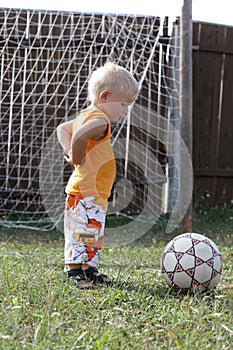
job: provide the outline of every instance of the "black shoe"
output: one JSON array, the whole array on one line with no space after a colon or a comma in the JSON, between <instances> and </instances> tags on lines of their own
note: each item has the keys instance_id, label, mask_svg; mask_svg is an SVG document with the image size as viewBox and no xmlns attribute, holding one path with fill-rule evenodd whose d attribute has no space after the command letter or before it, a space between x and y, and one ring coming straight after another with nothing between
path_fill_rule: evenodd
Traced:
<instances>
[{"instance_id":1,"label":"black shoe","mask_svg":"<svg viewBox=\"0 0 233 350\"><path fill-rule=\"evenodd\" d=\"M93 287L93 283L87 280L85 277L82 269L74 269L69 271L68 272L68 282L69 282L73 283L76 287L83 288L91 288ZM67 277L67 272L66 275Z\"/></svg>"},{"instance_id":2,"label":"black shoe","mask_svg":"<svg viewBox=\"0 0 233 350\"><path fill-rule=\"evenodd\" d=\"M98 272L97 268L93 267L86 268L88 269L83 270L83 274L86 279L91 282L95 284L110 284L111 282L111 280L105 275Z\"/></svg>"}]
</instances>

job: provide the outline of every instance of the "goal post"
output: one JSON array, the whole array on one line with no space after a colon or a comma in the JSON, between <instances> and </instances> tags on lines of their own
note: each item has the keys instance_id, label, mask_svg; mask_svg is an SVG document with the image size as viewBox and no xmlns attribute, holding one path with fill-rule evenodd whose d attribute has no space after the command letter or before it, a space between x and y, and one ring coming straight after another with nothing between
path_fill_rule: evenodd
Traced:
<instances>
[{"instance_id":1,"label":"goal post","mask_svg":"<svg viewBox=\"0 0 233 350\"><path fill-rule=\"evenodd\" d=\"M0 225L48 230L57 227L61 229L65 197L64 188L73 168L64 163L62 152L56 137L56 127L62 122L72 118L83 108L88 105L87 90L88 80L92 71L110 59L130 70L140 84L140 96L126 118L112 126L112 143L117 155L117 175L109 206L109 213L131 217L138 216L142 223L148 220L151 225L163 217L160 215L166 211L172 212L181 186L190 187L191 183L179 184L180 169L173 171L171 170L182 166L182 158L188 157L188 152L180 136L180 113L181 109L180 88L180 62L181 8L179 7L175 16L163 16L89 13L14 9L0 9L0 68L1 72L0 89L1 100L0 104L1 122L0 157L1 166L0 171ZM171 183L178 184L178 191L171 191ZM177 143L182 145L183 153L177 154ZM188 158L188 171L192 171ZM179 224L174 222L173 228ZM173 174L171 179L167 174Z\"/></svg>"}]
</instances>

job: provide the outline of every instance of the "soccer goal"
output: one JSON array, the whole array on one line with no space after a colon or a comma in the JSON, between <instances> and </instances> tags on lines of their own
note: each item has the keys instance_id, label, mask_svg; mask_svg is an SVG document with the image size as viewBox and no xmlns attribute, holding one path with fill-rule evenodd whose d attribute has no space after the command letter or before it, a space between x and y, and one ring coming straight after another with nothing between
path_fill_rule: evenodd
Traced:
<instances>
[{"instance_id":1,"label":"soccer goal","mask_svg":"<svg viewBox=\"0 0 233 350\"><path fill-rule=\"evenodd\" d=\"M151 208L142 219L151 215L154 222L164 213L172 211L179 195L179 169L183 167L182 162L187 155L180 136L181 110L180 88L181 78L181 17L182 9L178 8L174 16L137 15L88 13L13 9L1 8L0 13L0 68L1 72L0 89L1 136L0 141L0 225L49 230L55 227L61 227L65 197L64 187L73 169L64 162L62 152L57 140L55 129L61 123L74 117L80 110L88 105L87 92L87 83L92 71L109 60L116 62L131 71L140 84L140 94L136 103L130 110L127 117L116 124L112 125L112 140L117 162L117 176L109 204L109 214L117 214L131 217L140 214L145 208Z\"/></svg>"}]
</instances>

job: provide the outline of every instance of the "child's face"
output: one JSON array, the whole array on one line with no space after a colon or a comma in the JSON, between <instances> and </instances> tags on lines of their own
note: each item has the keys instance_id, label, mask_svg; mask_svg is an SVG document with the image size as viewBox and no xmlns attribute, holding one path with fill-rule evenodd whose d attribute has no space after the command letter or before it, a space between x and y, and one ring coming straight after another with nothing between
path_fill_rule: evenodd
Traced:
<instances>
[{"instance_id":1,"label":"child's face","mask_svg":"<svg viewBox=\"0 0 233 350\"><path fill-rule=\"evenodd\" d=\"M123 94L107 94L104 99L105 100L101 100L105 103L101 103L100 108L104 113L106 113L111 121L117 121L122 117L127 114L128 111L128 107L134 102L134 99Z\"/></svg>"}]
</instances>

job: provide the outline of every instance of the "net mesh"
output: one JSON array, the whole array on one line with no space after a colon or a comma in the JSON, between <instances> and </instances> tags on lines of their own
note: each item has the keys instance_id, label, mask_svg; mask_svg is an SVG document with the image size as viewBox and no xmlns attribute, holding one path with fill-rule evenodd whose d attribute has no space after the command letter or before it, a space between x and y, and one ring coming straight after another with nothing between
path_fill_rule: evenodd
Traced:
<instances>
[{"instance_id":1,"label":"net mesh","mask_svg":"<svg viewBox=\"0 0 233 350\"><path fill-rule=\"evenodd\" d=\"M140 213L148 200L148 185L152 182L154 195L151 206L156 207L156 213L168 211L177 196L175 186L177 175L174 165L169 159L167 152L167 144L175 143L173 131L168 131L171 125L179 127L179 54L180 31L179 18L114 14L106 14L61 12L15 9L0 9L0 68L1 72L0 89L1 136L0 141L0 221L2 225L49 229L61 224L65 198L64 187L73 169L63 161L63 154L56 137L55 128L61 123L71 118L88 105L87 92L88 79L93 70L110 60L127 68L140 83L140 97L125 119L112 126L112 141L117 155L117 176L110 200L109 213L128 215ZM160 123L158 116L166 119L169 123ZM148 175L153 168L153 175Z\"/></svg>"}]
</instances>

